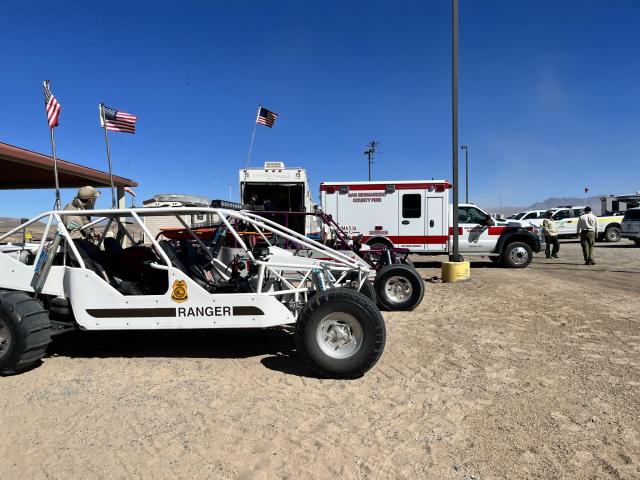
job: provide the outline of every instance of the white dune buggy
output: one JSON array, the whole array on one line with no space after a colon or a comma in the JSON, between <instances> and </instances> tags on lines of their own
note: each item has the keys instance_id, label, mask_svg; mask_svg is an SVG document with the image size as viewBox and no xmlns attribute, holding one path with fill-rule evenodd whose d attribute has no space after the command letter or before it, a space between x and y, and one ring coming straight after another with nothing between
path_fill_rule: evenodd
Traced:
<instances>
[{"instance_id":1,"label":"white dune buggy","mask_svg":"<svg viewBox=\"0 0 640 480\"><path fill-rule=\"evenodd\" d=\"M43 213L0 237L0 372L10 375L29 368L43 357L53 335L79 328L85 330L119 330L257 328L294 324L298 352L319 375L337 378L353 378L361 376L377 362L385 345L385 325L379 310L371 300L359 292L371 272L366 265L286 228L230 208L181 207L83 211L54 211ZM66 215L90 215L98 218L84 227L84 232L92 231L99 240L73 239L63 224ZM36 244L2 244L5 239L38 222L46 223L42 240ZM184 226L152 238L143 217L174 216ZM300 257L275 245L275 238L294 241L316 252L321 259ZM191 228L186 220L190 217L216 219L216 224L205 228ZM144 233L146 244L136 239L134 229ZM53 241L46 241L56 225Z\"/></svg>"}]
</instances>

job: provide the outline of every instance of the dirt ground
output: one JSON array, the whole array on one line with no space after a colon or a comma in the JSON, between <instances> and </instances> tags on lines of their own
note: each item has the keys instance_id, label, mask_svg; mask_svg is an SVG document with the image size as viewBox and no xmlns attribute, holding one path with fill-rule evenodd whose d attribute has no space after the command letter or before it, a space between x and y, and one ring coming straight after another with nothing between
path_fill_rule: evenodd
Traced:
<instances>
[{"instance_id":1,"label":"dirt ground","mask_svg":"<svg viewBox=\"0 0 640 480\"><path fill-rule=\"evenodd\" d=\"M24 374L0 379L0 479L80 478L297 479L560 479L640 479L640 250L625 240L617 244L598 244L595 266L583 266L577 242L562 243L559 260L547 260L538 255L530 267L520 271L497 268L487 261L472 262L472 280L457 284L439 284L437 264L428 257L413 258L427 282L424 302L413 312L384 313L388 333L386 349L379 363L360 380L340 381L317 379L300 364L287 330L74 334L57 338L42 365Z\"/></svg>"}]
</instances>

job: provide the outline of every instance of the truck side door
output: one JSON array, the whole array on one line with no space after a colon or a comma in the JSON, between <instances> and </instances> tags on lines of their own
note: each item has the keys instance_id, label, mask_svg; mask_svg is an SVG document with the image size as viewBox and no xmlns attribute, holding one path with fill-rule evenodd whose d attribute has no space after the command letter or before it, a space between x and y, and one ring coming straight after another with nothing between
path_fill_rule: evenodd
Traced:
<instances>
[{"instance_id":1,"label":"truck side door","mask_svg":"<svg viewBox=\"0 0 640 480\"><path fill-rule=\"evenodd\" d=\"M476 207L470 206L460 206L458 209L458 220L459 226L462 230L462 234L459 240L459 248L461 253L469 253L478 252L478 254L492 252L495 247L495 243L490 240L490 227L487 223L487 214Z\"/></svg>"},{"instance_id":2,"label":"truck side door","mask_svg":"<svg viewBox=\"0 0 640 480\"><path fill-rule=\"evenodd\" d=\"M570 209L561 209L554 213L552 218L556 223L557 231L559 235L564 235L575 234L577 231L577 218L572 218L572 213Z\"/></svg>"}]
</instances>

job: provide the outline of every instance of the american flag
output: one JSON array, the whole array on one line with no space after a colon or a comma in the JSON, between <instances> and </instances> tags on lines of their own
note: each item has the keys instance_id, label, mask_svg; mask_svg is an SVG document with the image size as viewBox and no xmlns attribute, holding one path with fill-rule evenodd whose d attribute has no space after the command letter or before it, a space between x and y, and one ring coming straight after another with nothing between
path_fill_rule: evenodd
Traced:
<instances>
[{"instance_id":1,"label":"american flag","mask_svg":"<svg viewBox=\"0 0 640 480\"><path fill-rule=\"evenodd\" d=\"M51 92L49 86L49 81L44 81L43 84L44 89L45 105L45 109L48 121L49 128L53 128L59 125L59 118L61 110L61 106Z\"/></svg>"},{"instance_id":2,"label":"american flag","mask_svg":"<svg viewBox=\"0 0 640 480\"><path fill-rule=\"evenodd\" d=\"M135 134L135 128L137 117L131 114L114 109L101 104L101 112L100 119L102 127L112 131L122 132Z\"/></svg>"},{"instance_id":3,"label":"american flag","mask_svg":"<svg viewBox=\"0 0 640 480\"><path fill-rule=\"evenodd\" d=\"M257 121L258 124L262 124L270 128L272 128L278 116L278 114L270 111L264 107L260 107L258 112Z\"/></svg>"}]
</instances>

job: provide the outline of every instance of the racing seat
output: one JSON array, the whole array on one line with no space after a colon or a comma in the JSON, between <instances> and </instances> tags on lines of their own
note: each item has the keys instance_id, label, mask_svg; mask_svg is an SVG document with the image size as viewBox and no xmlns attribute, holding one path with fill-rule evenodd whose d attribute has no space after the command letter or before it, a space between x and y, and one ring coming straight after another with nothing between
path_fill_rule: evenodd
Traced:
<instances>
[{"instance_id":1,"label":"racing seat","mask_svg":"<svg viewBox=\"0 0 640 480\"><path fill-rule=\"evenodd\" d=\"M176 251L169 241L165 240L160 240L158 243L169 259L172 265L173 266L184 273L192 279L199 285L211 293L215 288L215 283L207 279L206 275L202 274L201 271L202 267L190 269L179 257Z\"/></svg>"}]
</instances>

